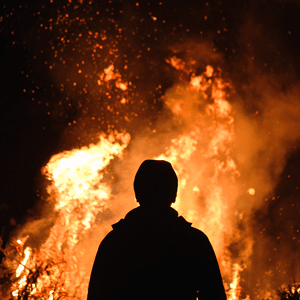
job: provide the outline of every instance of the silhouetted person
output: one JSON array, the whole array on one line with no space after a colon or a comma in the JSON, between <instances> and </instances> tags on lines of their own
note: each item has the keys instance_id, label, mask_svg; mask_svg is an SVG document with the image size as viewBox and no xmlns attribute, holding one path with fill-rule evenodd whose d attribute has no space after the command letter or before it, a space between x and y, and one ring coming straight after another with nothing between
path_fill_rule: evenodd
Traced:
<instances>
[{"instance_id":1,"label":"silhouetted person","mask_svg":"<svg viewBox=\"0 0 300 300\"><path fill-rule=\"evenodd\" d=\"M205 300L224 300L226 297L218 264L212 247L206 235L201 231L193 227L170 206L175 201L177 193L178 179L170 163L156 160L146 160L141 165L135 177L134 186L136 198L140 205L128 213L125 218L112 226L113 230L104 238L99 247L95 260L89 284L88 300L109 300L122 299L139 300L174 299L187 300L199 298Z\"/></svg>"}]
</instances>

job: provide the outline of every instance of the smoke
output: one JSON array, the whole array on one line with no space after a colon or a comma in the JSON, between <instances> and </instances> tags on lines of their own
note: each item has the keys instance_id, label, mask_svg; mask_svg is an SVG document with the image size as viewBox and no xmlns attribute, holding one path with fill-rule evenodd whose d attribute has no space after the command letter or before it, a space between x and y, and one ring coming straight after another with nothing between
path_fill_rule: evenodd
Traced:
<instances>
[{"instance_id":1,"label":"smoke","mask_svg":"<svg viewBox=\"0 0 300 300\"><path fill-rule=\"evenodd\" d=\"M266 291L272 291L278 289L283 283L288 284L295 280L299 280L299 274L284 271L287 266L299 263L299 256L291 250L289 244L293 242L294 237L288 238L283 234L285 226L273 224L270 218L276 218L280 216L270 210L268 205L264 204L266 198L273 194L280 180L280 176L285 169L287 160L299 145L300 131L300 119L299 90L298 86L287 90L282 88L282 76L266 75L255 72L250 74L251 80L252 93L257 96L245 95L242 104L235 101L233 105L235 112L235 127L236 141L234 146L233 153L241 174L240 181L241 187L254 187L255 195L251 197L240 197L237 207L248 215L248 227L254 243L253 254L245 276L249 282L245 283L246 289L253 289L254 284L259 286L261 294L257 293L257 297L261 297ZM279 251L272 251L278 243L278 236L285 236L285 242L281 244ZM273 226L271 236L265 232L258 234L262 229L264 232L266 225ZM290 219L290 214L286 209L285 214L294 226L298 223L295 218ZM265 272L258 273L263 276L257 276L256 269L261 263ZM255 110L246 111L245 104L250 103L255 106ZM281 207L289 206L288 199L280 199ZM263 218L257 218L256 211L262 211ZM234 95L238 98L241 95Z\"/></svg>"},{"instance_id":2,"label":"smoke","mask_svg":"<svg viewBox=\"0 0 300 300\"><path fill-rule=\"evenodd\" d=\"M259 80L254 79L253 84L260 93L260 101L257 106L257 112L250 114L245 112L245 110L238 105L233 105L236 111L235 128L236 135L235 154L236 160L241 169L242 175L249 184L255 187L256 191L262 198L274 189L278 181L279 176L284 169L288 155L295 149L299 142L300 133L299 114L299 102L297 98L298 88L288 92L284 92L267 79L261 76ZM246 101L251 101L251 99L246 99Z\"/></svg>"},{"instance_id":3,"label":"smoke","mask_svg":"<svg viewBox=\"0 0 300 300\"><path fill-rule=\"evenodd\" d=\"M267 15L268 23L258 19L258 5L263 13L267 8L266 1L259 4L253 2L245 21L240 30L240 35L237 39L241 50L233 62L227 65L227 70L232 71L230 75L236 90L230 99L234 112L236 138L232 151L233 156L241 175L239 179L239 190L243 191L250 187L255 189L255 196L240 194L237 200L237 209L245 214L245 220L244 225L247 235L252 241L252 253L242 276L242 295L250 294L254 298L260 299L272 295L276 297L276 290L284 284L290 284L295 280L299 282L299 255L295 249L299 247L299 208L296 189L286 191L290 185L287 181L282 180L284 171L287 178L293 177L297 179L297 171L291 169L291 161L286 165L290 157L296 154L299 146L300 128L299 78L296 71L290 61L297 61L295 54L291 47L298 47L294 42L293 32L294 28L292 16L287 24L280 23L283 14L287 14L289 6L294 4L293 0L283 7L280 3L281 10L274 9L274 15ZM295 5L294 10L298 10Z\"/></svg>"}]
</instances>

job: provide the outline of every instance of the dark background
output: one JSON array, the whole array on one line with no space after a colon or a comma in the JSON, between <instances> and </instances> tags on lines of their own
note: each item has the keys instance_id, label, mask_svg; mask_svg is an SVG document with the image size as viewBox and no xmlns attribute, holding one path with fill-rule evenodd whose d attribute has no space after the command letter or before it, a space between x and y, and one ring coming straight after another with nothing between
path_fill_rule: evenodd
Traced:
<instances>
[{"instance_id":1,"label":"dark background","mask_svg":"<svg viewBox=\"0 0 300 300\"><path fill-rule=\"evenodd\" d=\"M40 190L43 180L40 175L41 168L46 165L52 155L62 151L89 144L93 141L95 134L113 129L128 129L133 136L143 128L154 129L156 117L162 109L162 102L156 101L173 82L172 72L164 59L171 51L170 44L183 45L192 41L204 41L222 57L221 68L231 79L247 112L251 114L256 111L259 99L258 92L251 84L251 69L267 76L278 76L282 90L290 90L299 84L300 68L300 36L299 32L300 14L300 4L296 1L154 1L101 1L97 2L55 1L34 1L2 1L0 15L0 76L1 148L0 163L1 173L0 227L3 231L3 238L6 243L10 233L29 219L38 217L37 206L44 197ZM293 238L300 239L299 206L299 180L300 152L296 143L293 152L289 155L285 169L277 186L261 209L253 212L255 226L264 230L264 235L276 239L282 231L283 243L291 243L297 253L300 244L293 242ZM97 91L95 84L98 73L107 67L111 63L120 69L123 78L133 82L129 91L132 101L124 108L118 107L119 99L117 94L110 99L104 97L105 91ZM286 235L286 220L292 220L294 230ZM104 41L93 33L105 31L107 36ZM143 96L145 89L151 91L142 103L138 99ZM281 210L282 203L293 205L293 209ZM93 53L93 44L104 44ZM134 77L130 70L140 73L139 78ZM158 91L154 89L159 83L163 87ZM128 69L121 69L124 64L128 65ZM115 56L117 52L127 55ZM130 122L123 121L126 115ZM108 49L119 49L115 53ZM251 95L254 101L247 101ZM96 58L92 53L101 55ZM273 196L279 201L272 201Z\"/></svg>"}]
</instances>

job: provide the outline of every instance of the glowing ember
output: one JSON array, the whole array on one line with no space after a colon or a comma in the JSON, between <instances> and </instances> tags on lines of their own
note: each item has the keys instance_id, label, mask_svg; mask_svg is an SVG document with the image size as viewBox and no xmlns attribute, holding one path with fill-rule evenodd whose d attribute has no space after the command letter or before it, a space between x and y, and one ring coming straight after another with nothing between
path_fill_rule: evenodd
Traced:
<instances>
[{"instance_id":1,"label":"glowing ember","mask_svg":"<svg viewBox=\"0 0 300 300\"><path fill-rule=\"evenodd\" d=\"M100 80L97 81L100 86L106 82L107 83L113 80L115 81L115 86L123 91L127 90L127 83L123 82L121 79L121 75L119 72L115 71L114 70L114 65L110 65L110 66L105 69L104 69L103 73L100 74Z\"/></svg>"},{"instance_id":2,"label":"glowing ember","mask_svg":"<svg viewBox=\"0 0 300 300\"><path fill-rule=\"evenodd\" d=\"M249 188L248 191L249 194L253 196L255 195L255 189L253 188Z\"/></svg>"}]
</instances>

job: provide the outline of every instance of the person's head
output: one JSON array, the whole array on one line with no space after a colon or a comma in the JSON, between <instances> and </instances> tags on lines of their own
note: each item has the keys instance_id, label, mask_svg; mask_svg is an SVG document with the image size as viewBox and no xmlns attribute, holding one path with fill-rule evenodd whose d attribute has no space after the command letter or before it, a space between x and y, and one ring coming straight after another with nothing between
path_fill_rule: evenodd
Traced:
<instances>
[{"instance_id":1,"label":"person's head","mask_svg":"<svg viewBox=\"0 0 300 300\"><path fill-rule=\"evenodd\" d=\"M134 182L134 189L137 201L142 206L169 206L175 201L177 193L178 183L178 179L176 174L170 163L166 161L160 160L145 160L141 165L138 170L135 177Z\"/></svg>"}]
</instances>

